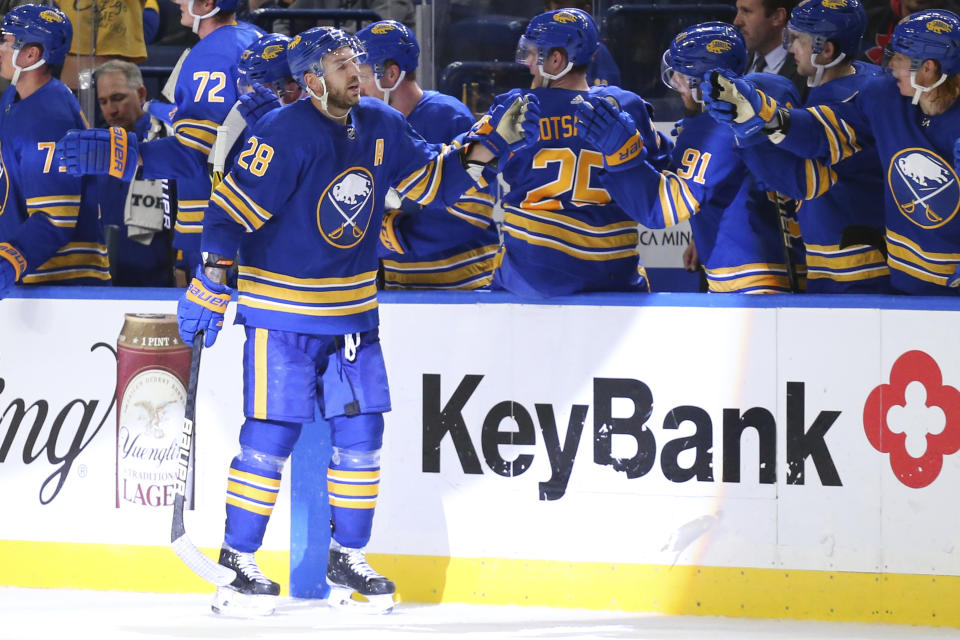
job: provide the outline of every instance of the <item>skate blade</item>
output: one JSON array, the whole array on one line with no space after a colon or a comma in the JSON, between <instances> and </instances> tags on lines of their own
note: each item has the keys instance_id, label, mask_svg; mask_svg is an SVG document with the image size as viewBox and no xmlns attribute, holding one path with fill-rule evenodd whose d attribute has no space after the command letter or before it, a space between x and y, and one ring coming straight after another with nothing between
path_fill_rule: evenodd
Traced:
<instances>
[{"instance_id":1,"label":"skate blade","mask_svg":"<svg viewBox=\"0 0 960 640\"><path fill-rule=\"evenodd\" d=\"M228 587L221 587L217 589L211 609L216 614L227 617L246 618L262 617L272 615L275 611L277 600L277 596L244 594Z\"/></svg>"},{"instance_id":2,"label":"skate blade","mask_svg":"<svg viewBox=\"0 0 960 640\"><path fill-rule=\"evenodd\" d=\"M354 599L352 596L355 592L348 588L332 586L327 601L330 606L335 608L368 615L383 615L391 612L396 604L393 594L362 596L365 600Z\"/></svg>"}]
</instances>

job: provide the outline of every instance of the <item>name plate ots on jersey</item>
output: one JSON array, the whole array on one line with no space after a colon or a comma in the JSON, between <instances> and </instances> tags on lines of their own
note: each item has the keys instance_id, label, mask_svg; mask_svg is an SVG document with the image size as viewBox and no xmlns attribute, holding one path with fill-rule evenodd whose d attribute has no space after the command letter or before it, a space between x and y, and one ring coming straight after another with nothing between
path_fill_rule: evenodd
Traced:
<instances>
[{"instance_id":1,"label":"name plate ots on jersey","mask_svg":"<svg viewBox=\"0 0 960 640\"><path fill-rule=\"evenodd\" d=\"M703 407L684 405L668 410L662 424L663 431L676 430L687 421L695 426L695 434L665 441L659 452L661 472L668 481L679 483L690 481L741 483L741 436L746 429L755 428L759 436L759 484L777 484L777 425L773 412L763 407L722 409L723 456L718 462L722 473L715 479L713 446L714 430L710 415ZM479 445L488 469L503 477L516 477L528 471L536 453L522 453L507 461L499 451L504 445L536 446L535 414L550 465L551 477L539 483L539 500L556 500L564 497L577 455L590 406L574 404L570 409L564 442L560 441L557 419L558 412L552 404L536 403L533 413L517 401L507 400L495 404L486 414L480 432ZM658 440L647 423L653 408L653 393L643 381L631 379L593 378L593 463L608 466L634 480L651 473L658 457ZM449 435L464 474L483 474L483 470L462 411L483 380L484 375L465 375L448 399L441 398L441 375L423 374L423 432L422 471L429 474L441 472L441 443ZM809 425L805 425L804 382L786 382L786 484L801 485L806 483L805 464L809 457L823 486L843 486L824 437L842 412L829 410L820 411ZM635 453L629 457L614 456L614 438L630 438L635 444ZM632 404L632 415L615 418L614 404L620 399ZM691 449L696 454L692 466L681 465L680 456ZM516 425L515 430L501 430L502 423L508 419Z\"/></svg>"}]
</instances>

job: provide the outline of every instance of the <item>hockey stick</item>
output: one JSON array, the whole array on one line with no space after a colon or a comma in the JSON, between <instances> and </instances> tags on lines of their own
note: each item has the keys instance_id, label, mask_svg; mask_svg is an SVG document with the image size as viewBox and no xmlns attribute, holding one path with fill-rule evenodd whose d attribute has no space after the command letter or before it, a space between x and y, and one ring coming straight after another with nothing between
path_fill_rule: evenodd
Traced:
<instances>
[{"instance_id":1,"label":"hockey stick","mask_svg":"<svg viewBox=\"0 0 960 640\"><path fill-rule=\"evenodd\" d=\"M184 423L180 438L176 490L173 513L171 536L171 546L178 556L192 571L205 580L217 586L227 586L237 577L234 571L215 562L198 549L187 536L184 524L184 504L189 475L192 471L191 459L193 453L196 400L201 354L204 340L204 332L200 331L194 336L185 409Z\"/></svg>"},{"instance_id":2,"label":"hockey stick","mask_svg":"<svg viewBox=\"0 0 960 640\"><path fill-rule=\"evenodd\" d=\"M790 233L788 216L779 193L773 193L773 199L777 210L785 255L785 262L790 290L794 293L799 293L799 287L794 259L792 249L792 238Z\"/></svg>"}]
</instances>

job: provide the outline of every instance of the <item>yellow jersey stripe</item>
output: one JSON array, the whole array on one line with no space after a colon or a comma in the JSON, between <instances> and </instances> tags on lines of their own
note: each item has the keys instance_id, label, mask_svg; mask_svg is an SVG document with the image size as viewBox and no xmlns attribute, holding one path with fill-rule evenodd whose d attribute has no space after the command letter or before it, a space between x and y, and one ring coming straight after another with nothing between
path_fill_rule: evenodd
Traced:
<instances>
[{"instance_id":1,"label":"yellow jersey stripe","mask_svg":"<svg viewBox=\"0 0 960 640\"><path fill-rule=\"evenodd\" d=\"M228 481L228 490L230 493L240 497L244 497L270 504L275 504L279 492L260 489L233 481Z\"/></svg>"},{"instance_id":2,"label":"yellow jersey stripe","mask_svg":"<svg viewBox=\"0 0 960 640\"><path fill-rule=\"evenodd\" d=\"M328 480L327 486L329 494L335 494L339 497L356 497L375 498L378 496L379 484L360 485L339 483Z\"/></svg>"},{"instance_id":3,"label":"yellow jersey stripe","mask_svg":"<svg viewBox=\"0 0 960 640\"><path fill-rule=\"evenodd\" d=\"M232 506L264 516L270 516L273 510L273 506L268 506L246 500L242 498L228 494L226 500L226 504Z\"/></svg>"},{"instance_id":4,"label":"yellow jersey stripe","mask_svg":"<svg viewBox=\"0 0 960 640\"><path fill-rule=\"evenodd\" d=\"M341 288L353 285L375 283L377 271L364 272L353 276L325 278L300 278L253 267L240 265L239 274L241 278L253 278L279 284L286 284L302 288Z\"/></svg>"},{"instance_id":5,"label":"yellow jersey stripe","mask_svg":"<svg viewBox=\"0 0 960 640\"><path fill-rule=\"evenodd\" d=\"M278 478L272 478L236 469L231 467L229 471L229 477L235 479L267 489L279 489L282 481Z\"/></svg>"},{"instance_id":6,"label":"yellow jersey stripe","mask_svg":"<svg viewBox=\"0 0 960 640\"><path fill-rule=\"evenodd\" d=\"M238 298L238 303L248 307L272 311L320 317L352 315L377 308L378 304L376 299L361 303L348 305L316 307L308 307L250 297L241 294Z\"/></svg>"}]
</instances>

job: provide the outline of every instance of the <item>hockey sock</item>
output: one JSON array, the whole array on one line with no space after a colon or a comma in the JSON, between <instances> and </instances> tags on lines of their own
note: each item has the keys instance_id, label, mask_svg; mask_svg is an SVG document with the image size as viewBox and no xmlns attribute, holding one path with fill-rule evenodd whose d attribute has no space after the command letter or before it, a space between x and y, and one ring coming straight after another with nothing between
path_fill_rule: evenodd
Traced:
<instances>
[{"instance_id":1,"label":"hockey sock","mask_svg":"<svg viewBox=\"0 0 960 640\"><path fill-rule=\"evenodd\" d=\"M301 425L296 423L271 422L247 419L240 432L241 453L233 459L230 466L226 499L226 513L225 542L235 550L243 552L255 552L260 546L281 485L282 468L299 434Z\"/></svg>"},{"instance_id":2,"label":"hockey sock","mask_svg":"<svg viewBox=\"0 0 960 640\"><path fill-rule=\"evenodd\" d=\"M340 417L332 419L333 452L327 474L329 499L334 540L342 546L353 548L364 548L370 537L374 512L379 489L380 467L380 450L382 443L383 419L381 414L363 414L350 418Z\"/></svg>"}]
</instances>

